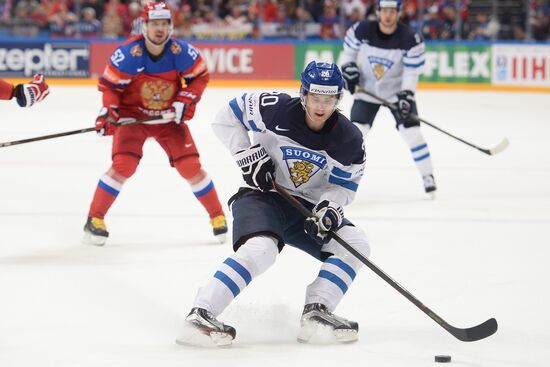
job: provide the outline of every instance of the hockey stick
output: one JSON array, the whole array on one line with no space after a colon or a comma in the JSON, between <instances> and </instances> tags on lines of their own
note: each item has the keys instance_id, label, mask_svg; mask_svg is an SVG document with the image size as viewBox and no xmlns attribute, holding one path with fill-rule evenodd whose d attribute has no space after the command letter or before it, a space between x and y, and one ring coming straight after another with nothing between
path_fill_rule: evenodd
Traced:
<instances>
[{"instance_id":1,"label":"hockey stick","mask_svg":"<svg viewBox=\"0 0 550 367\"><path fill-rule=\"evenodd\" d=\"M87 128L59 133L31 138L20 140L8 142L0 143L0 148L16 145L34 142L72 135L90 132L95 131L95 127ZM162 115L147 117L148 118L127 120L117 124L117 126L122 126L143 123L151 121L160 120L169 120L175 118L175 113L170 112Z\"/></svg>"},{"instance_id":2,"label":"hockey stick","mask_svg":"<svg viewBox=\"0 0 550 367\"><path fill-rule=\"evenodd\" d=\"M451 325L444 320L421 302L408 291L353 247L344 240L335 232L331 232L332 238L336 240L339 244L351 253L364 264L406 298L432 319L456 338L462 341L469 342L483 339L495 333L498 327L496 319L492 318L476 326L469 328L458 328ZM313 214L285 189L273 181L273 187L279 194L297 209L299 210L301 214L307 217L313 216Z\"/></svg>"},{"instance_id":3,"label":"hockey stick","mask_svg":"<svg viewBox=\"0 0 550 367\"><path fill-rule=\"evenodd\" d=\"M454 135L444 130L413 113L410 114L412 118L429 126L459 141L488 155L494 155L499 153L506 149L509 144L508 138L505 138L498 144L494 147L490 149L483 148L476 145ZM389 101L380 97L375 94L361 88L357 88L356 92L365 94L377 100L394 111L398 110L397 106Z\"/></svg>"}]
</instances>

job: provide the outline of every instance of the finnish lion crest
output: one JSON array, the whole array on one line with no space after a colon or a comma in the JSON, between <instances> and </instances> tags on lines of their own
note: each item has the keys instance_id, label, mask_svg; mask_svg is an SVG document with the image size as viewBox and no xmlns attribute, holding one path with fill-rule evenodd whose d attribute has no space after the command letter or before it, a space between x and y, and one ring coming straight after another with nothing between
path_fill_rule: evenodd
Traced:
<instances>
[{"instance_id":1,"label":"finnish lion crest","mask_svg":"<svg viewBox=\"0 0 550 367\"><path fill-rule=\"evenodd\" d=\"M296 188L310 181L311 178L318 172L326 166L327 160L325 156L317 152L299 147L283 146L281 149L283 153L283 158L286 164L290 178Z\"/></svg>"}]
</instances>

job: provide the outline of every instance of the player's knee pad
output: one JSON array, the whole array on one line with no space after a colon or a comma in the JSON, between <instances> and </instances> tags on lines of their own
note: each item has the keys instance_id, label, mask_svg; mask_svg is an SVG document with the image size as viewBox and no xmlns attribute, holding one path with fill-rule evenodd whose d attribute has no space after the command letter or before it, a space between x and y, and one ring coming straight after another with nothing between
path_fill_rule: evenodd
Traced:
<instances>
[{"instance_id":1,"label":"player's knee pad","mask_svg":"<svg viewBox=\"0 0 550 367\"><path fill-rule=\"evenodd\" d=\"M180 175L184 178L188 180L196 176L200 172L201 168L201 164L198 156L195 155L183 157L174 161L173 164L176 169Z\"/></svg>"},{"instance_id":2,"label":"player's knee pad","mask_svg":"<svg viewBox=\"0 0 550 367\"><path fill-rule=\"evenodd\" d=\"M415 126L406 128L402 125L399 126L399 131L404 141L408 144L411 149L425 144L425 140L422 134L419 126Z\"/></svg>"},{"instance_id":3,"label":"player's knee pad","mask_svg":"<svg viewBox=\"0 0 550 367\"><path fill-rule=\"evenodd\" d=\"M249 239L240 247L234 255L252 274L251 275L255 277L261 274L274 264L278 253L278 241L274 237L266 236L257 236Z\"/></svg>"},{"instance_id":4,"label":"player's knee pad","mask_svg":"<svg viewBox=\"0 0 550 367\"><path fill-rule=\"evenodd\" d=\"M351 246L367 258L370 256L370 247L368 238L364 231L357 227L348 225L341 228L337 232L339 236ZM335 240L333 239L322 247L323 252L332 253L354 269L357 272L364 264Z\"/></svg>"},{"instance_id":5,"label":"player's knee pad","mask_svg":"<svg viewBox=\"0 0 550 367\"><path fill-rule=\"evenodd\" d=\"M134 155L126 154L116 154L113 158L112 169L118 174L126 178L131 177L135 172L140 161L140 158Z\"/></svg>"}]
</instances>

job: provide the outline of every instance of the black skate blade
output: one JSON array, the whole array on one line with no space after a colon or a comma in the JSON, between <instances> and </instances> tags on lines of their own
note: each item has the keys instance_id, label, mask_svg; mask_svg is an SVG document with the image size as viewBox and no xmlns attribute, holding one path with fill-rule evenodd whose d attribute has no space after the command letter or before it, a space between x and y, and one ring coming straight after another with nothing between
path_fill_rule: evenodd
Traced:
<instances>
[{"instance_id":1,"label":"black skate blade","mask_svg":"<svg viewBox=\"0 0 550 367\"><path fill-rule=\"evenodd\" d=\"M302 322L301 328L297 338L298 343L321 344L319 345L327 344L342 343L347 344L356 342L358 339L358 334L356 330L346 329L335 329L331 326L322 323L320 322L312 321L310 322Z\"/></svg>"},{"instance_id":2,"label":"black skate blade","mask_svg":"<svg viewBox=\"0 0 550 367\"><path fill-rule=\"evenodd\" d=\"M228 333L212 331L209 333L194 326L185 324L182 328L179 335L176 339L176 344L184 346L187 346L203 348L211 348L215 347L220 348L228 348L232 346L233 337Z\"/></svg>"}]
</instances>

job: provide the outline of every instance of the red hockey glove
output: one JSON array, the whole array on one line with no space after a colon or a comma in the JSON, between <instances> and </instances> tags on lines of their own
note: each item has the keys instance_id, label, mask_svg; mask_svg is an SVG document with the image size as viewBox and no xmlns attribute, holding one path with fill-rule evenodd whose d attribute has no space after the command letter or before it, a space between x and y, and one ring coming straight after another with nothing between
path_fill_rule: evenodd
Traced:
<instances>
[{"instance_id":1,"label":"red hockey glove","mask_svg":"<svg viewBox=\"0 0 550 367\"><path fill-rule=\"evenodd\" d=\"M15 86L14 96L16 97L17 102L20 107L28 107L32 106L36 103L41 102L49 93L49 88L45 81L44 75L40 74L36 74L31 82L27 84L19 84Z\"/></svg>"},{"instance_id":2,"label":"red hockey glove","mask_svg":"<svg viewBox=\"0 0 550 367\"><path fill-rule=\"evenodd\" d=\"M113 135L116 128L115 125L119 118L118 107L114 106L108 107L102 107L98 116L95 123L95 129L99 136L106 136Z\"/></svg>"},{"instance_id":3,"label":"red hockey glove","mask_svg":"<svg viewBox=\"0 0 550 367\"><path fill-rule=\"evenodd\" d=\"M178 93L175 101L173 102L172 107L176 114L175 123L179 124L184 121L192 119L194 115L197 102L200 98L196 93L190 90L186 90L184 89Z\"/></svg>"}]
</instances>

